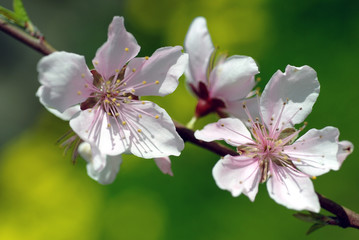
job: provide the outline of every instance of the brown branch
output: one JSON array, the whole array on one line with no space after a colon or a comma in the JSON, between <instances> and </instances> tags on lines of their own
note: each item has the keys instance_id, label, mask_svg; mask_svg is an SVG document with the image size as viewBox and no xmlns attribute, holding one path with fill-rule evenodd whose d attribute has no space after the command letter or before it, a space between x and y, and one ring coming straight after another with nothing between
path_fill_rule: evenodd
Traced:
<instances>
[{"instance_id":1,"label":"brown branch","mask_svg":"<svg viewBox=\"0 0 359 240\"><path fill-rule=\"evenodd\" d=\"M56 51L53 47L46 42L43 37L37 38L31 35L23 29L7 22L0 18L0 29L10 35L17 39L26 45L43 54L43 55L47 55L55 51ZM355 228L359 229L359 215L351 210L344 207L336 203L331 200L324 197L321 194L317 193L322 208L336 215L336 221L330 223L344 228L349 227ZM191 130L178 123L175 123L177 131L184 141L190 142L196 145L206 149L215 153L221 156L224 156L228 154L233 155L237 155L237 152L223 145L216 142L206 142L199 140L194 137L194 132Z\"/></svg>"},{"instance_id":2,"label":"brown branch","mask_svg":"<svg viewBox=\"0 0 359 240\"><path fill-rule=\"evenodd\" d=\"M26 45L43 54L43 55L47 55L55 51L56 51L51 45L46 42L43 36L37 37L32 36L22 28L5 20L1 18L0 19L0 30L8 34Z\"/></svg>"},{"instance_id":3,"label":"brown branch","mask_svg":"<svg viewBox=\"0 0 359 240\"><path fill-rule=\"evenodd\" d=\"M338 224L331 224L336 225L337 225L343 228L345 228L350 227L359 229L359 214L347 208L340 205L329 199L318 193L317 193L321 207L326 210L336 215L336 223Z\"/></svg>"}]
</instances>

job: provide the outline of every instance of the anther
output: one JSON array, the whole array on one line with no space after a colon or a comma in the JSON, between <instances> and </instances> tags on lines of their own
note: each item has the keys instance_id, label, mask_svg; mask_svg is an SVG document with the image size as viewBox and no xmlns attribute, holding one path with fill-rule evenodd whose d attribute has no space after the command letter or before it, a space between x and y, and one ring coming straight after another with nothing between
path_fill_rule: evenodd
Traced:
<instances>
[{"instance_id":1,"label":"anther","mask_svg":"<svg viewBox=\"0 0 359 240\"><path fill-rule=\"evenodd\" d=\"M84 87L87 88L90 86L87 84L85 84Z\"/></svg>"},{"instance_id":2,"label":"anther","mask_svg":"<svg viewBox=\"0 0 359 240\"><path fill-rule=\"evenodd\" d=\"M142 104L145 104L145 101L142 101Z\"/></svg>"},{"instance_id":3,"label":"anther","mask_svg":"<svg viewBox=\"0 0 359 240\"><path fill-rule=\"evenodd\" d=\"M318 178L316 176L312 176L311 178L312 180L316 180Z\"/></svg>"},{"instance_id":4,"label":"anther","mask_svg":"<svg viewBox=\"0 0 359 240\"><path fill-rule=\"evenodd\" d=\"M134 93L135 93L135 89L131 89L131 92Z\"/></svg>"},{"instance_id":5,"label":"anther","mask_svg":"<svg viewBox=\"0 0 359 240\"><path fill-rule=\"evenodd\" d=\"M159 115L157 115L156 114L155 119L158 119L159 117Z\"/></svg>"},{"instance_id":6,"label":"anther","mask_svg":"<svg viewBox=\"0 0 359 240\"><path fill-rule=\"evenodd\" d=\"M99 62L98 61L94 61L94 64L97 65L98 65Z\"/></svg>"},{"instance_id":7,"label":"anther","mask_svg":"<svg viewBox=\"0 0 359 240\"><path fill-rule=\"evenodd\" d=\"M145 56L145 59L148 60L150 58L147 56Z\"/></svg>"},{"instance_id":8,"label":"anther","mask_svg":"<svg viewBox=\"0 0 359 240\"><path fill-rule=\"evenodd\" d=\"M111 125L109 122L107 125L110 129Z\"/></svg>"},{"instance_id":9,"label":"anther","mask_svg":"<svg viewBox=\"0 0 359 240\"><path fill-rule=\"evenodd\" d=\"M109 112L107 112L107 115L111 116L111 113Z\"/></svg>"},{"instance_id":10,"label":"anther","mask_svg":"<svg viewBox=\"0 0 359 240\"><path fill-rule=\"evenodd\" d=\"M140 118L142 118L142 115L140 114L137 116Z\"/></svg>"},{"instance_id":11,"label":"anther","mask_svg":"<svg viewBox=\"0 0 359 240\"><path fill-rule=\"evenodd\" d=\"M143 131L140 129L136 130L140 133Z\"/></svg>"},{"instance_id":12,"label":"anther","mask_svg":"<svg viewBox=\"0 0 359 240\"><path fill-rule=\"evenodd\" d=\"M159 81L157 80L156 79L155 84L159 84Z\"/></svg>"},{"instance_id":13,"label":"anther","mask_svg":"<svg viewBox=\"0 0 359 240\"><path fill-rule=\"evenodd\" d=\"M82 72L81 77L84 78L85 76L84 72L83 74Z\"/></svg>"},{"instance_id":14,"label":"anther","mask_svg":"<svg viewBox=\"0 0 359 240\"><path fill-rule=\"evenodd\" d=\"M119 115L118 111L117 113L116 111L115 116L118 117Z\"/></svg>"},{"instance_id":15,"label":"anther","mask_svg":"<svg viewBox=\"0 0 359 240\"><path fill-rule=\"evenodd\" d=\"M126 121L122 121L122 125L126 125Z\"/></svg>"},{"instance_id":16,"label":"anther","mask_svg":"<svg viewBox=\"0 0 359 240\"><path fill-rule=\"evenodd\" d=\"M224 124L221 124L221 127L224 127Z\"/></svg>"},{"instance_id":17,"label":"anther","mask_svg":"<svg viewBox=\"0 0 359 240\"><path fill-rule=\"evenodd\" d=\"M132 72L135 72L136 70L136 68L134 68L133 67Z\"/></svg>"},{"instance_id":18,"label":"anther","mask_svg":"<svg viewBox=\"0 0 359 240\"><path fill-rule=\"evenodd\" d=\"M143 81L142 84L146 84L147 82L148 81Z\"/></svg>"},{"instance_id":19,"label":"anther","mask_svg":"<svg viewBox=\"0 0 359 240\"><path fill-rule=\"evenodd\" d=\"M129 48L126 47L125 50L127 53L129 50Z\"/></svg>"},{"instance_id":20,"label":"anther","mask_svg":"<svg viewBox=\"0 0 359 240\"><path fill-rule=\"evenodd\" d=\"M132 100L132 96L131 95L127 97L129 98L127 99Z\"/></svg>"},{"instance_id":21,"label":"anther","mask_svg":"<svg viewBox=\"0 0 359 240\"><path fill-rule=\"evenodd\" d=\"M81 95L83 93L81 91L77 91L77 95Z\"/></svg>"},{"instance_id":22,"label":"anther","mask_svg":"<svg viewBox=\"0 0 359 240\"><path fill-rule=\"evenodd\" d=\"M115 101L118 99L114 98L112 100L113 102L117 102Z\"/></svg>"},{"instance_id":23,"label":"anther","mask_svg":"<svg viewBox=\"0 0 359 240\"><path fill-rule=\"evenodd\" d=\"M116 82L118 85L121 81L120 80L116 80Z\"/></svg>"},{"instance_id":24,"label":"anther","mask_svg":"<svg viewBox=\"0 0 359 240\"><path fill-rule=\"evenodd\" d=\"M118 73L119 73L119 69L115 69L115 72Z\"/></svg>"},{"instance_id":25,"label":"anther","mask_svg":"<svg viewBox=\"0 0 359 240\"><path fill-rule=\"evenodd\" d=\"M121 103L116 103L116 107L117 105L119 108L120 104Z\"/></svg>"}]
</instances>

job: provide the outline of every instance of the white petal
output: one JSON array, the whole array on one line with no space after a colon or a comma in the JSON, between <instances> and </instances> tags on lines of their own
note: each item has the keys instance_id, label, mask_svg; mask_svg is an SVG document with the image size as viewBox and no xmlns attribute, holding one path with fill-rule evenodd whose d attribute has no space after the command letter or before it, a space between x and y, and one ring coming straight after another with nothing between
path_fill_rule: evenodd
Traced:
<instances>
[{"instance_id":1,"label":"white petal","mask_svg":"<svg viewBox=\"0 0 359 240\"><path fill-rule=\"evenodd\" d=\"M123 109L123 114L126 115L127 123L126 125L131 133L129 140L130 143L129 150L134 155L144 158L153 158L164 157L172 155L178 156L184 147L184 143L176 131L173 121L164 109L151 102L145 101L135 102L128 104L128 109Z\"/></svg>"},{"instance_id":2,"label":"white petal","mask_svg":"<svg viewBox=\"0 0 359 240\"><path fill-rule=\"evenodd\" d=\"M190 26L185 39L184 44L185 50L189 55L189 63L188 68L186 71L186 77L187 83L192 84L197 88L197 82L201 81L207 84L207 69L209 62L210 57L214 49L212 41L207 28L206 19L202 17L198 17L193 20Z\"/></svg>"},{"instance_id":3,"label":"white petal","mask_svg":"<svg viewBox=\"0 0 359 240\"><path fill-rule=\"evenodd\" d=\"M116 73L116 69L121 70L128 61L133 58L139 53L140 47L135 39L131 33L127 32L124 26L124 21L123 17L115 16L109 27L108 32L108 38L106 42L98 49L95 57L93 61L95 68L102 76L106 80L107 80Z\"/></svg>"},{"instance_id":4,"label":"white petal","mask_svg":"<svg viewBox=\"0 0 359 240\"><path fill-rule=\"evenodd\" d=\"M116 121L115 118L109 116L101 109L97 110L92 110L91 112L88 110L82 111L77 115L73 117L70 121L70 126L79 137L85 141L91 143L91 145L96 146L103 154L115 156L126 152L130 145L129 140L129 131Z\"/></svg>"},{"instance_id":5,"label":"white petal","mask_svg":"<svg viewBox=\"0 0 359 240\"><path fill-rule=\"evenodd\" d=\"M340 166L337 155L338 151L338 141L339 132L337 128L331 127L327 127L322 130L312 129L299 138L296 142L291 145L285 147L283 153L288 155L293 161L297 168L303 172L312 176L316 176L321 175L331 170L338 170Z\"/></svg>"},{"instance_id":6,"label":"white petal","mask_svg":"<svg viewBox=\"0 0 359 240\"><path fill-rule=\"evenodd\" d=\"M87 171L89 176L93 179L97 181L101 184L109 184L113 182L120 168L122 161L121 155L113 156L107 156L100 153L96 147L91 147L89 143L84 142L79 145L78 151L83 158L87 161Z\"/></svg>"},{"instance_id":7,"label":"white petal","mask_svg":"<svg viewBox=\"0 0 359 240\"><path fill-rule=\"evenodd\" d=\"M251 91L255 85L254 76L259 73L258 68L254 60L250 57L244 56L240 56L236 55L231 57L227 59L222 63L217 65L213 70L210 75L210 87L209 91L212 98L220 98L225 100L225 102L230 101L241 99L246 97Z\"/></svg>"},{"instance_id":8,"label":"white petal","mask_svg":"<svg viewBox=\"0 0 359 240\"><path fill-rule=\"evenodd\" d=\"M68 121L77 113L81 111L80 106L81 105L76 105L67 109L62 113L60 112L55 109L49 108L47 108L47 110L56 116L63 120Z\"/></svg>"},{"instance_id":9,"label":"white petal","mask_svg":"<svg viewBox=\"0 0 359 240\"><path fill-rule=\"evenodd\" d=\"M55 52L42 58L37 65L37 69L39 73L39 80L42 85L38 90L36 95L40 98L40 102L46 107L53 108L63 113L67 108L80 103L87 99L91 92L86 86L92 83L93 79L91 73L87 67L84 57L76 54L64 52Z\"/></svg>"},{"instance_id":10,"label":"white petal","mask_svg":"<svg viewBox=\"0 0 359 240\"><path fill-rule=\"evenodd\" d=\"M265 122L268 128L272 128L268 125L273 117L275 123L271 126L275 127L278 118L280 117L279 123L281 127L283 122L285 127L289 127L302 122L311 111L314 104L319 94L320 88L316 72L311 68L309 66L295 67L288 65L284 74L279 70L274 74L266 86L261 97L261 110ZM284 106L283 114L280 116L281 111ZM285 106L282 104L288 100L288 102Z\"/></svg>"},{"instance_id":11,"label":"white petal","mask_svg":"<svg viewBox=\"0 0 359 240\"><path fill-rule=\"evenodd\" d=\"M246 127L243 122L238 119L234 118L224 118L226 119L221 119L217 122L206 125L202 130L197 130L195 133L195 137L200 140L206 141L208 142L216 140L225 140L229 144L233 146L238 146L244 144L253 142L252 138L250 133Z\"/></svg>"},{"instance_id":12,"label":"white petal","mask_svg":"<svg viewBox=\"0 0 359 240\"><path fill-rule=\"evenodd\" d=\"M135 94L138 96L148 96L153 95L160 96L164 96L173 92L177 87L179 82L178 81L179 77L183 74L185 68L188 62L188 55L182 53L182 47L178 46L174 47L166 47L158 49L153 55L146 60L146 58L136 58L130 61L126 69L125 75L125 79L128 89L135 89Z\"/></svg>"},{"instance_id":13,"label":"white petal","mask_svg":"<svg viewBox=\"0 0 359 240\"><path fill-rule=\"evenodd\" d=\"M270 197L276 201L277 203L285 206L290 209L299 210L306 210L314 212L320 212L320 206L318 198L316 194L312 183L309 177L303 176L298 176L297 174L293 174L289 169L272 164L273 171L271 171L272 176L269 179L267 183L267 187Z\"/></svg>"},{"instance_id":14,"label":"white petal","mask_svg":"<svg viewBox=\"0 0 359 240\"><path fill-rule=\"evenodd\" d=\"M236 197L243 193L249 197L253 202L258 191L258 185L260 181L261 175L259 169L258 161L250 157L244 156L234 156L226 155L223 159L219 160L213 169L212 173L218 187L222 189L227 190L231 192L232 196Z\"/></svg>"},{"instance_id":15,"label":"white petal","mask_svg":"<svg viewBox=\"0 0 359 240\"><path fill-rule=\"evenodd\" d=\"M354 147L352 143L348 141L343 141L339 142L338 154L337 155L340 166L341 165L348 155L352 153L354 149Z\"/></svg>"},{"instance_id":16,"label":"white petal","mask_svg":"<svg viewBox=\"0 0 359 240\"><path fill-rule=\"evenodd\" d=\"M162 157L158 158L154 158L154 160L159 169L165 174L167 174L171 176L173 176L173 173L171 167L171 161L169 157Z\"/></svg>"},{"instance_id":17,"label":"white petal","mask_svg":"<svg viewBox=\"0 0 359 240\"><path fill-rule=\"evenodd\" d=\"M91 146L91 144L87 142L82 142L79 146L78 148L78 152L81 156L83 158L91 165L94 171L98 171L99 172L104 169L104 168L106 165L106 155L101 153L98 148L94 147L96 146Z\"/></svg>"},{"instance_id":18,"label":"white petal","mask_svg":"<svg viewBox=\"0 0 359 240\"><path fill-rule=\"evenodd\" d=\"M242 100L236 100L227 102L225 111L231 115L232 116L238 118L246 124L244 125L251 126L251 123L247 120L253 119L255 122L256 118L261 119L259 111L260 107L259 106L259 101L258 97L253 97L253 98ZM242 107L245 105L246 109Z\"/></svg>"}]
</instances>

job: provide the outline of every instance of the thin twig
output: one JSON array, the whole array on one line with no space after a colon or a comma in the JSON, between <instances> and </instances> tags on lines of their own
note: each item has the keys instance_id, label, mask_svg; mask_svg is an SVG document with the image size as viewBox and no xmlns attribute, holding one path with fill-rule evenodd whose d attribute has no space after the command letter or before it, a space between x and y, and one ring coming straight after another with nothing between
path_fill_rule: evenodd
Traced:
<instances>
[{"instance_id":1,"label":"thin twig","mask_svg":"<svg viewBox=\"0 0 359 240\"><path fill-rule=\"evenodd\" d=\"M32 36L27 32L23 29L7 22L0 18L0 29L10 35L17 39L26 45L45 55L47 55L55 51L56 51L53 47L46 42L43 37L36 38ZM345 228L350 227L359 229L359 214L338 204L331 200L326 198L317 192L317 194L322 208L336 215L337 221L330 224L339 226ZM228 154L233 155L237 155L237 152L223 145L216 142L206 142L196 139L193 131L178 123L175 123L177 131L184 141L190 142L201 147L213 152L221 156L224 156Z\"/></svg>"},{"instance_id":2,"label":"thin twig","mask_svg":"<svg viewBox=\"0 0 359 240\"><path fill-rule=\"evenodd\" d=\"M7 21L1 18L0 19L0 29L11 36L23 43L36 50L44 55L47 55L55 51L57 51L49 44L45 40L43 36L37 37L32 36L22 28L18 27L18 26Z\"/></svg>"}]
</instances>

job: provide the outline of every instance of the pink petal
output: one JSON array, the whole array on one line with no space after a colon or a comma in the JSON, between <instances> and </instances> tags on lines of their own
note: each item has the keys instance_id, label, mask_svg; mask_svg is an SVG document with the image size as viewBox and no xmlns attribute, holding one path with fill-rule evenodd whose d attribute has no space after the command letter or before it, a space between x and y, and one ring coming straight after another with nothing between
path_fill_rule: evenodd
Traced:
<instances>
[{"instance_id":1,"label":"pink petal","mask_svg":"<svg viewBox=\"0 0 359 240\"><path fill-rule=\"evenodd\" d=\"M306 210L314 212L320 212L320 206L318 198L314 190L313 184L309 178L305 176L301 176L284 167L280 167L274 164L271 164L271 176L267 183L267 187L270 197L276 201L277 203L285 206L290 209L299 210Z\"/></svg>"},{"instance_id":2,"label":"pink petal","mask_svg":"<svg viewBox=\"0 0 359 240\"><path fill-rule=\"evenodd\" d=\"M261 175L259 168L258 161L251 157L243 156L234 156L226 155L223 159L219 160L213 169L212 173L218 187L224 190L229 190L234 197L239 196L242 192L249 197L253 202L258 191L258 185L260 181Z\"/></svg>"},{"instance_id":3,"label":"pink petal","mask_svg":"<svg viewBox=\"0 0 359 240\"><path fill-rule=\"evenodd\" d=\"M224 118L226 119L221 119L216 123L209 124L205 126L202 130L197 130L195 133L195 137L200 140L206 141L208 142L216 140L225 140L229 144L233 146L238 146L243 144L252 143L253 141L250 133L246 127L243 122L238 119L232 118Z\"/></svg>"},{"instance_id":4,"label":"pink petal","mask_svg":"<svg viewBox=\"0 0 359 240\"><path fill-rule=\"evenodd\" d=\"M107 156L100 153L96 147L91 147L89 143L84 142L80 144L80 145L78 150L80 154L87 162L87 171L89 176L93 179L104 185L112 183L115 179L119 171L122 160L121 155L113 156ZM101 168L98 167L101 163Z\"/></svg>"},{"instance_id":5,"label":"pink petal","mask_svg":"<svg viewBox=\"0 0 359 240\"><path fill-rule=\"evenodd\" d=\"M338 154L337 155L340 166L341 165L348 155L352 153L354 149L354 147L352 143L348 141L343 141L339 142Z\"/></svg>"},{"instance_id":6,"label":"pink petal","mask_svg":"<svg viewBox=\"0 0 359 240\"><path fill-rule=\"evenodd\" d=\"M279 70L274 74L264 89L261 99L261 110L265 122L268 128L271 128L269 124L272 118L274 119L272 127L275 127L278 118L280 117L278 124L282 125L284 123L283 127L289 127L302 122L311 111L314 104L319 94L319 90L320 88L316 72L311 68L309 66L295 67L288 65L284 74ZM284 106L282 104L288 100L288 103ZM282 115L280 116L283 106L284 108Z\"/></svg>"},{"instance_id":7,"label":"pink petal","mask_svg":"<svg viewBox=\"0 0 359 240\"><path fill-rule=\"evenodd\" d=\"M92 75L86 65L84 57L76 54L64 52L55 52L42 58L37 65L37 69L39 73L39 80L42 85L38 90L36 95L40 98L40 102L46 107L55 109L63 113L67 108L85 101L89 96L91 92L87 86L92 83Z\"/></svg>"},{"instance_id":8,"label":"pink petal","mask_svg":"<svg viewBox=\"0 0 359 240\"><path fill-rule=\"evenodd\" d=\"M129 136L130 145L129 146L129 151L135 155L144 158L153 158L164 157L172 155L178 156L184 147L184 143L176 131L173 121L164 109L153 103L146 101L136 102L128 104L128 109L123 109L123 114L126 115L127 122L126 126L131 127L126 129L132 133Z\"/></svg>"},{"instance_id":9,"label":"pink petal","mask_svg":"<svg viewBox=\"0 0 359 240\"><path fill-rule=\"evenodd\" d=\"M184 44L185 50L189 55L189 64L185 74L186 74L186 79L188 84L193 84L196 88L199 81L200 81L206 84L208 83L207 78L207 69L209 62L210 57L214 49L210 35L207 28L206 19L202 17L198 17L193 20L190 26L186 36Z\"/></svg>"},{"instance_id":10,"label":"pink petal","mask_svg":"<svg viewBox=\"0 0 359 240\"><path fill-rule=\"evenodd\" d=\"M79 115L73 117L70 121L70 126L79 137L83 140L98 148L100 152L106 155L112 155L112 156L121 154L127 151L130 145L129 136L129 132L124 128L116 122L115 118L108 116L101 108L97 114L96 110L89 111L89 110L82 111Z\"/></svg>"},{"instance_id":11,"label":"pink petal","mask_svg":"<svg viewBox=\"0 0 359 240\"><path fill-rule=\"evenodd\" d=\"M138 54L140 47L135 39L131 33L127 32L124 26L124 19L121 17L115 16L109 27L108 32L108 39L97 51L95 58L93 59L93 63L97 72L99 72L105 80L107 80L116 73L116 69L121 70L124 65Z\"/></svg>"},{"instance_id":12,"label":"pink petal","mask_svg":"<svg viewBox=\"0 0 359 240\"><path fill-rule=\"evenodd\" d=\"M159 158L154 158L154 160L159 169L165 174L167 174L171 176L173 176L173 173L171 167L171 161L169 157L163 157Z\"/></svg>"},{"instance_id":13,"label":"pink petal","mask_svg":"<svg viewBox=\"0 0 359 240\"><path fill-rule=\"evenodd\" d=\"M148 96L153 95L160 96L164 96L173 92L177 87L179 82L178 81L179 77L183 74L185 67L187 66L188 58L187 54L183 54L179 45L175 47L166 47L158 49L153 55L146 60L146 58L136 58L130 61L126 69L125 76L126 86L130 89L135 89L135 94L138 96Z\"/></svg>"},{"instance_id":14,"label":"pink petal","mask_svg":"<svg viewBox=\"0 0 359 240\"><path fill-rule=\"evenodd\" d=\"M333 127L327 127L322 130L312 129L299 138L296 142L291 145L285 147L283 153L288 155L291 159L295 160L293 162L299 170L311 176L316 176L321 175L331 170L338 170L340 166L337 156L338 150L339 145L337 140L339 135L338 129Z\"/></svg>"},{"instance_id":15,"label":"pink petal","mask_svg":"<svg viewBox=\"0 0 359 240\"><path fill-rule=\"evenodd\" d=\"M222 63L217 65L211 73L209 81L210 81L210 87L209 91L212 98L221 98L226 102L245 98L251 91L255 85L254 76L259 73L258 68L255 62L251 57L241 56L236 56L231 57L227 59Z\"/></svg>"}]
</instances>

